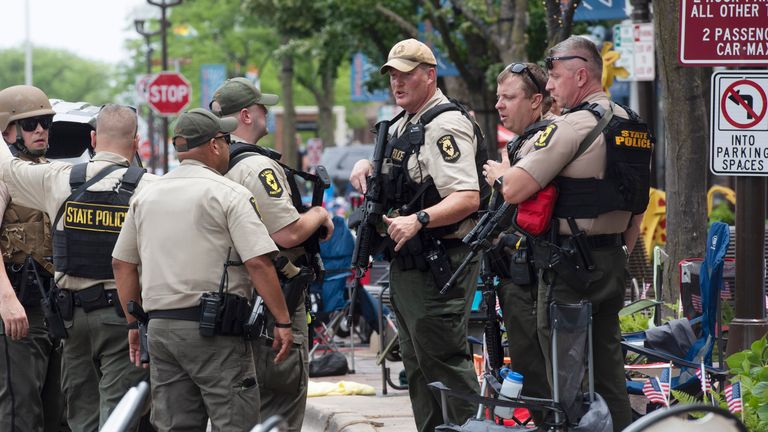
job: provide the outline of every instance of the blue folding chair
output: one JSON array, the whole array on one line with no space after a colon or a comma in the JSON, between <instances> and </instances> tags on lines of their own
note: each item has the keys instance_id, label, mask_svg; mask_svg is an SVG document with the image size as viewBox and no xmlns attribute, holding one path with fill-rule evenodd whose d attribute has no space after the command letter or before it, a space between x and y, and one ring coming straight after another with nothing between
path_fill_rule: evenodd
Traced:
<instances>
[{"instance_id":1,"label":"blue folding chair","mask_svg":"<svg viewBox=\"0 0 768 432\"><path fill-rule=\"evenodd\" d=\"M720 292L722 287L725 256L730 238L728 224L717 222L712 224L708 233L706 255L701 264L700 276L701 306L701 316L691 320L686 318L675 320L652 329L625 336L622 346L627 351L636 353L651 361L670 363L681 372L677 376L672 376L671 388L695 395L700 392L701 384L696 374L703 361L707 373L717 381L723 383L727 369L722 368L722 349L720 349L720 361L718 367L713 367L712 354L718 334ZM630 394L641 395L644 382L628 379L626 388Z\"/></svg>"}]
</instances>

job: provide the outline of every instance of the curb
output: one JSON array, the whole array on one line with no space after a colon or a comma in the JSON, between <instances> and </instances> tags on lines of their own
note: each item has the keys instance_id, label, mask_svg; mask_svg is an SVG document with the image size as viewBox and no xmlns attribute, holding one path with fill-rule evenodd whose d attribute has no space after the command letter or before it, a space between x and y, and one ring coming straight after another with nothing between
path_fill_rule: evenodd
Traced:
<instances>
[{"instance_id":1,"label":"curb","mask_svg":"<svg viewBox=\"0 0 768 432\"><path fill-rule=\"evenodd\" d=\"M308 403L306 407L305 415L302 430L314 432L376 432L375 423L371 421L367 418L358 414L349 412L328 412L320 407L314 406Z\"/></svg>"}]
</instances>

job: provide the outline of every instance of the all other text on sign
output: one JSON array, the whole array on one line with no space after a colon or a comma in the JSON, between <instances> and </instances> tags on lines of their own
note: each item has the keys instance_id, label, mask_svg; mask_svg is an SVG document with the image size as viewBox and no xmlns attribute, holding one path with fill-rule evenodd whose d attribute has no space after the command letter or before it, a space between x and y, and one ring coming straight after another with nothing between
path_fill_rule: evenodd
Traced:
<instances>
[{"instance_id":1,"label":"all other text on sign","mask_svg":"<svg viewBox=\"0 0 768 432\"><path fill-rule=\"evenodd\" d=\"M768 65L768 0L680 0L680 63L687 66Z\"/></svg>"}]
</instances>

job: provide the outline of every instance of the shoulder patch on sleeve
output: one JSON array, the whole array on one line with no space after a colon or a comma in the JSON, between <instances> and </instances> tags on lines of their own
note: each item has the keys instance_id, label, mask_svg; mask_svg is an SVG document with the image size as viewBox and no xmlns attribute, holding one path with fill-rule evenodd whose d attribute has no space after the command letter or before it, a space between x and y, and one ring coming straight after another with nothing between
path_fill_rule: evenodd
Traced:
<instances>
[{"instance_id":1,"label":"shoulder patch on sleeve","mask_svg":"<svg viewBox=\"0 0 768 432\"><path fill-rule=\"evenodd\" d=\"M251 196L249 200L250 203L253 208L261 220L261 216L258 207L255 197Z\"/></svg>"},{"instance_id":2,"label":"shoulder patch on sleeve","mask_svg":"<svg viewBox=\"0 0 768 432\"><path fill-rule=\"evenodd\" d=\"M540 134L538 138L534 144L534 149L536 150L544 148L548 145L551 140L552 136L557 128L557 124L551 123L553 124L548 125L544 131Z\"/></svg>"},{"instance_id":3,"label":"shoulder patch on sleeve","mask_svg":"<svg viewBox=\"0 0 768 432\"><path fill-rule=\"evenodd\" d=\"M451 135L444 135L437 140L437 145L441 155L443 159L447 162L453 163L457 161L461 155L460 150L453 136Z\"/></svg>"},{"instance_id":4,"label":"shoulder patch on sleeve","mask_svg":"<svg viewBox=\"0 0 768 432\"><path fill-rule=\"evenodd\" d=\"M268 195L273 198L278 198L282 196L284 190L281 184L280 184L274 171L272 168L266 168L259 173L258 176Z\"/></svg>"}]
</instances>

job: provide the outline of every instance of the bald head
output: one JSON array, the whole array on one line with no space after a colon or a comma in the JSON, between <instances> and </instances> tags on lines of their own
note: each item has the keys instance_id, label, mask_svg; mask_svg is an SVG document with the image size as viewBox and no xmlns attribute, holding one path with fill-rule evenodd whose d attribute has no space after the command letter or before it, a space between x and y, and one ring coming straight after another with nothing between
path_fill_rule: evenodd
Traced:
<instances>
[{"instance_id":1,"label":"bald head","mask_svg":"<svg viewBox=\"0 0 768 432\"><path fill-rule=\"evenodd\" d=\"M91 133L92 141L92 146L96 152L107 151L118 154L129 160L132 159L138 148L137 123L137 113L133 108L126 106L114 104L106 104L98 113L96 124L96 131Z\"/></svg>"}]
</instances>

